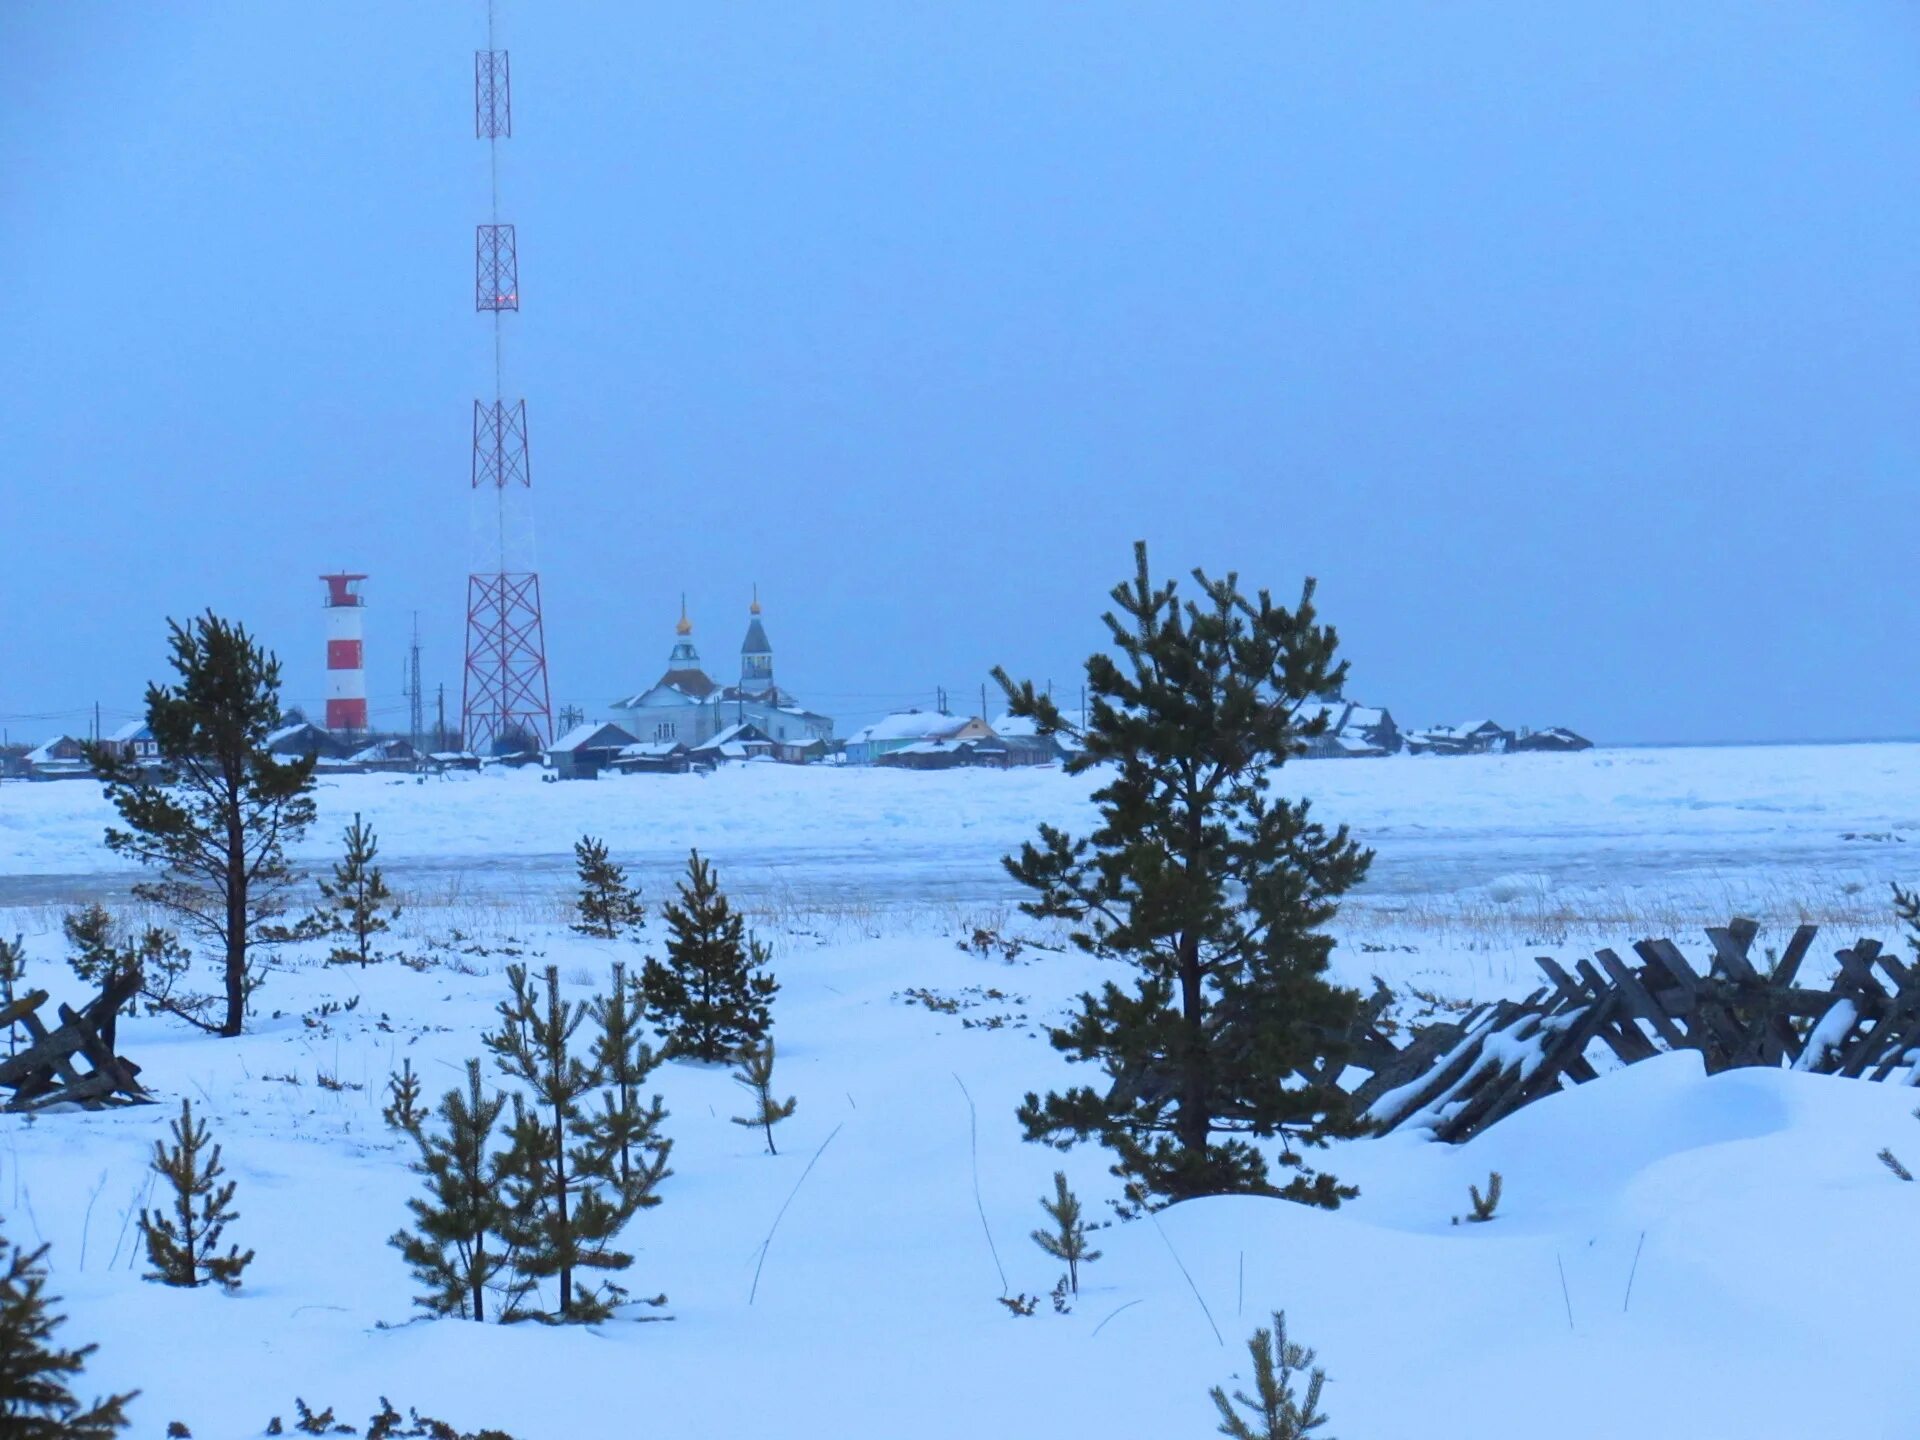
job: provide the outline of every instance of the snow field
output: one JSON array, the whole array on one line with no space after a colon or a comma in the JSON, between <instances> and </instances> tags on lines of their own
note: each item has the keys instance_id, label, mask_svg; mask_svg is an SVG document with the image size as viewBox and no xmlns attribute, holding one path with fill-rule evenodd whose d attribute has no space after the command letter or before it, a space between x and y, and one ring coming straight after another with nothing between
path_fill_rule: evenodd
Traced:
<instances>
[{"instance_id":1,"label":"snow field","mask_svg":"<svg viewBox=\"0 0 1920 1440\"><path fill-rule=\"evenodd\" d=\"M103 1114L0 1116L0 1213L13 1240L46 1242L70 1342L99 1341L86 1388L139 1388L133 1435L182 1419L199 1440L252 1438L299 1396L361 1425L382 1394L465 1426L498 1425L527 1440L656 1433L678 1437L1206 1436L1216 1424L1206 1389L1248 1375L1244 1339L1278 1307L1328 1370L1332 1435L1368 1438L1920 1436L1920 1392L1902 1322L1920 1276L1920 1195L1873 1158L1883 1144L1920 1167L1911 1090L1754 1070L1707 1078L1689 1055L1646 1062L1519 1112L1463 1148L1400 1135L1342 1145L1318 1159L1364 1193L1336 1214L1258 1199L1212 1199L1097 1231L1080 1302L1062 1317L1044 1299L1059 1271L1027 1238L1059 1167L1099 1222L1117 1188L1097 1147L1062 1153L1022 1143L1012 1111L1025 1091L1097 1078L1052 1053L1037 1030L1114 971L1078 955L1029 950L1011 965L956 948L973 923L1013 924L992 862L1043 819L1083 827L1089 783L1055 773L895 775L744 768L699 781L331 783L306 854L323 859L355 809L379 828L383 860L430 904L403 919L409 949L459 923L485 951L433 969L324 967L296 950L262 990L253 1034L222 1041L149 1018L123 1022L120 1041L162 1103ZM569 997L584 998L648 947L583 940L560 923L571 839L604 833L658 906L683 843L712 850L723 885L746 892L775 946L777 1090L801 1101L769 1158L725 1069L674 1062L655 1072L675 1146L661 1204L631 1223L629 1289L670 1301L591 1330L418 1319L391 1233L407 1222L410 1145L380 1123L385 1077L409 1057L436 1102L492 1022L510 949L558 966ZM1643 916L1717 883L1780 900L1825 883L1888 939L1882 894L1920 809L1915 746L1853 746L1303 765L1286 775L1380 850L1383 880L1365 922L1343 921L1338 973L1472 1000L1533 988L1532 954L1579 955L1586 942L1533 933L1554 906L1591 926L1586 897L1611 895ZM259 1253L238 1295L146 1284L131 1215L146 1194L147 1160L185 1094L222 1143L240 1214L228 1238ZM107 868L93 786L0 786L0 872L90 885ZM29 897L0 927L27 932L31 982L73 1000L53 901ZM1497 1219L1453 1225L1491 1169L1506 1179ZM1703 908L1672 929L1689 953L1725 908ZM1042 1298L1037 1315L1019 1320L995 1301L1005 1287ZM894 998L912 986L963 1002L955 1015ZM753 1302L754 1267L784 1204Z\"/></svg>"}]
</instances>

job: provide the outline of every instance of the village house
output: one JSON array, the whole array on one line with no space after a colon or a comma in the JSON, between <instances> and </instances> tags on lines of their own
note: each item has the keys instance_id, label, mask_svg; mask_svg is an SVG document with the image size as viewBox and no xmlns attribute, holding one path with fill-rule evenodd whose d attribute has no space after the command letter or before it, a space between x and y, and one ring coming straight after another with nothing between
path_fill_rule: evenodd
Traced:
<instances>
[{"instance_id":1,"label":"village house","mask_svg":"<svg viewBox=\"0 0 1920 1440\"><path fill-rule=\"evenodd\" d=\"M610 767L625 749L635 744L636 738L621 726L602 722L585 722L575 727L553 742L544 753L556 779L595 779L602 770Z\"/></svg>"},{"instance_id":2,"label":"village house","mask_svg":"<svg viewBox=\"0 0 1920 1440\"><path fill-rule=\"evenodd\" d=\"M846 763L856 765L876 764L885 755L924 743L972 740L994 736L994 731L982 719L914 709L889 715L863 728L848 739L845 748Z\"/></svg>"},{"instance_id":3,"label":"village house","mask_svg":"<svg viewBox=\"0 0 1920 1440\"><path fill-rule=\"evenodd\" d=\"M35 780L83 779L93 778L95 772L89 759L85 742L68 735L60 735L50 739L27 753L23 763L28 778Z\"/></svg>"},{"instance_id":4,"label":"village house","mask_svg":"<svg viewBox=\"0 0 1920 1440\"><path fill-rule=\"evenodd\" d=\"M1407 749L1414 754L1456 755L1505 753L1510 750L1516 737L1514 733L1490 720L1478 720L1455 726L1440 726L1411 733L1406 737Z\"/></svg>"}]
</instances>

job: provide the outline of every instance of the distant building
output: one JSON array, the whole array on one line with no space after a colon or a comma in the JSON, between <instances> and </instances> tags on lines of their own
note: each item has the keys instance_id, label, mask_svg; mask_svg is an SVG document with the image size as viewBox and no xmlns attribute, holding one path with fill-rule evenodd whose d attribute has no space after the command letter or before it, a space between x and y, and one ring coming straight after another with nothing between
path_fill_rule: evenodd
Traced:
<instances>
[{"instance_id":1,"label":"distant building","mask_svg":"<svg viewBox=\"0 0 1920 1440\"><path fill-rule=\"evenodd\" d=\"M1582 736L1563 727L1550 727L1537 731L1522 730L1511 742L1510 749L1515 752L1577 752L1593 748L1593 742Z\"/></svg>"},{"instance_id":2,"label":"distant building","mask_svg":"<svg viewBox=\"0 0 1920 1440\"><path fill-rule=\"evenodd\" d=\"M270 753L283 758L310 758L318 760L344 760L351 748L329 731L302 718L290 718L288 722L266 736L266 747Z\"/></svg>"},{"instance_id":3,"label":"distant building","mask_svg":"<svg viewBox=\"0 0 1920 1440\"><path fill-rule=\"evenodd\" d=\"M603 769L609 768L625 750L635 744L636 738L621 726L609 723L587 722L574 727L546 748L547 761L557 779L595 779Z\"/></svg>"},{"instance_id":4,"label":"distant building","mask_svg":"<svg viewBox=\"0 0 1920 1440\"><path fill-rule=\"evenodd\" d=\"M95 773L87 756L85 742L69 735L58 735L29 751L23 761L26 777L36 780L80 779L92 778Z\"/></svg>"},{"instance_id":5,"label":"distant building","mask_svg":"<svg viewBox=\"0 0 1920 1440\"><path fill-rule=\"evenodd\" d=\"M144 720L129 722L101 741L101 747L121 760L141 765L157 764L159 760L159 748L149 726Z\"/></svg>"},{"instance_id":6,"label":"distant building","mask_svg":"<svg viewBox=\"0 0 1920 1440\"><path fill-rule=\"evenodd\" d=\"M814 749L823 754L833 735L833 718L807 709L777 685L774 675L774 653L761 617L763 611L756 596L750 608L750 621L741 648L740 678L736 684L722 686L706 673L693 639L693 626L683 605L664 673L649 688L614 702L611 708L618 724L642 744L680 743L693 752L724 731L750 725L770 743L796 755Z\"/></svg>"},{"instance_id":7,"label":"distant building","mask_svg":"<svg viewBox=\"0 0 1920 1440\"><path fill-rule=\"evenodd\" d=\"M1414 754L1454 755L1504 753L1511 749L1516 738L1515 733L1490 720L1478 720L1455 726L1441 726L1411 733L1406 737L1407 749Z\"/></svg>"},{"instance_id":8,"label":"distant building","mask_svg":"<svg viewBox=\"0 0 1920 1440\"><path fill-rule=\"evenodd\" d=\"M610 764L610 768L620 774L652 774L685 773L691 769L690 753L687 746L678 742L637 742L621 749Z\"/></svg>"},{"instance_id":9,"label":"distant building","mask_svg":"<svg viewBox=\"0 0 1920 1440\"><path fill-rule=\"evenodd\" d=\"M925 742L976 739L994 735L993 731L981 718L915 710L891 714L863 728L848 739L845 748L846 763L858 765L876 764L883 756Z\"/></svg>"},{"instance_id":10,"label":"distant building","mask_svg":"<svg viewBox=\"0 0 1920 1440\"><path fill-rule=\"evenodd\" d=\"M690 759L693 764L710 768L726 762L760 759L777 760L776 742L752 722L729 726L690 750Z\"/></svg>"},{"instance_id":11,"label":"distant building","mask_svg":"<svg viewBox=\"0 0 1920 1440\"><path fill-rule=\"evenodd\" d=\"M1371 707L1340 699L1318 701L1304 708L1298 718L1303 723L1310 723L1324 714L1327 723L1324 731L1307 742L1306 758L1346 758L1377 757L1399 753L1405 742L1390 713L1382 707Z\"/></svg>"}]
</instances>

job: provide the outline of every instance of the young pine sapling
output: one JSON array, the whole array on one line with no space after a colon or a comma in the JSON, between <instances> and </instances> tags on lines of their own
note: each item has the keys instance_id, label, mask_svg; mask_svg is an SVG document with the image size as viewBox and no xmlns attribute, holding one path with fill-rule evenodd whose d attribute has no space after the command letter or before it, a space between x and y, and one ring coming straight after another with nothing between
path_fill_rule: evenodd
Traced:
<instances>
[{"instance_id":1,"label":"young pine sapling","mask_svg":"<svg viewBox=\"0 0 1920 1440\"><path fill-rule=\"evenodd\" d=\"M66 1320L51 1311L56 1299L46 1295L45 1245L29 1253L0 1239L0 1423L0 1432L16 1440L113 1440L128 1423L123 1410L135 1393L113 1396L84 1406L69 1388L96 1347L90 1344L70 1351L53 1342L52 1335Z\"/></svg>"},{"instance_id":2,"label":"young pine sapling","mask_svg":"<svg viewBox=\"0 0 1920 1440\"><path fill-rule=\"evenodd\" d=\"M624 963L613 965L611 994L593 998L589 1007L599 1030L593 1045L593 1063L603 1089L600 1109L581 1118L582 1131L597 1149L599 1162L616 1180L624 1197L636 1210L660 1203L654 1190L671 1172L666 1166L672 1143L659 1132L667 1114L658 1093L644 1104L639 1091L660 1060L640 1031L639 1004L627 979Z\"/></svg>"},{"instance_id":3,"label":"young pine sapling","mask_svg":"<svg viewBox=\"0 0 1920 1440\"><path fill-rule=\"evenodd\" d=\"M328 963L366 965L384 958L373 946L374 937L387 931L401 913L377 863L378 843L376 832L356 813L343 834L343 856L334 866L331 879L317 881L325 903L311 918L314 932L344 937L343 943L335 945L328 955Z\"/></svg>"},{"instance_id":4,"label":"young pine sapling","mask_svg":"<svg viewBox=\"0 0 1920 1440\"><path fill-rule=\"evenodd\" d=\"M174 1198L169 1211L140 1210L139 1221L150 1263L156 1268L144 1277L174 1286L191 1287L217 1282L230 1291L239 1287L241 1273L254 1257L252 1249L242 1254L233 1246L224 1257L216 1253L226 1226L239 1217L231 1208L236 1182L218 1183L224 1173L219 1144L208 1147L209 1135L205 1122L194 1119L190 1100L182 1099L181 1116L170 1124L175 1143L170 1147L156 1140L152 1169L173 1188Z\"/></svg>"},{"instance_id":5,"label":"young pine sapling","mask_svg":"<svg viewBox=\"0 0 1920 1440\"><path fill-rule=\"evenodd\" d=\"M516 1272L531 1286L551 1277L558 1282L558 1307L547 1319L562 1322L596 1323L609 1317L626 1292L616 1284L587 1284L581 1271L620 1272L632 1264L632 1255L611 1248L614 1240L638 1206L619 1186L580 1103L601 1081L599 1070L574 1054L572 1040L590 1007L561 1000L557 966L546 966L544 1003L535 992L524 964L508 968L512 997L500 1004L501 1029L484 1037L502 1071L525 1084L533 1104L512 1096L509 1203L515 1213Z\"/></svg>"},{"instance_id":6,"label":"young pine sapling","mask_svg":"<svg viewBox=\"0 0 1920 1440\"><path fill-rule=\"evenodd\" d=\"M745 1117L730 1117L736 1125L762 1128L770 1154L777 1155L772 1126L795 1114L798 1099L790 1096L784 1101L775 1100L772 1093L775 1050L773 1039L769 1037L759 1045L743 1047L739 1054L741 1068L730 1077L754 1097L754 1112Z\"/></svg>"},{"instance_id":7,"label":"young pine sapling","mask_svg":"<svg viewBox=\"0 0 1920 1440\"><path fill-rule=\"evenodd\" d=\"M382 1111L382 1118L389 1127L409 1133L417 1131L427 1112L420 1106L421 1088L420 1078L412 1071L410 1058L403 1060L402 1070L390 1074L387 1086L390 1102Z\"/></svg>"},{"instance_id":8,"label":"young pine sapling","mask_svg":"<svg viewBox=\"0 0 1920 1440\"><path fill-rule=\"evenodd\" d=\"M1056 1171L1054 1175L1055 1195L1050 1199L1043 1196L1040 1203L1053 1224L1053 1230L1035 1229L1031 1238L1048 1255L1068 1265L1067 1279L1072 1295L1078 1296L1078 1271L1081 1265L1100 1258L1101 1252L1089 1248L1080 1203L1069 1187L1064 1172Z\"/></svg>"},{"instance_id":9,"label":"young pine sapling","mask_svg":"<svg viewBox=\"0 0 1920 1440\"><path fill-rule=\"evenodd\" d=\"M496 1148L497 1126L507 1102L504 1094L485 1095L481 1083L481 1061L467 1061L465 1090L448 1090L438 1108L439 1127L431 1130L420 1124L410 1130L421 1152L411 1168L425 1180L426 1194L408 1199L417 1228L396 1233L389 1242L399 1250L426 1291L415 1302L431 1312L484 1322L487 1317L487 1296L512 1258L505 1235L513 1226L505 1192L512 1162L506 1150ZM509 1286L505 1308L511 1310L518 1294Z\"/></svg>"},{"instance_id":10,"label":"young pine sapling","mask_svg":"<svg viewBox=\"0 0 1920 1440\"><path fill-rule=\"evenodd\" d=\"M1305 1440L1329 1418L1318 1407L1327 1374L1314 1366L1315 1352L1288 1341L1284 1313L1275 1313L1273 1329L1257 1329L1248 1346L1254 1369L1254 1395L1236 1390L1230 1400L1223 1387L1216 1386L1209 1393L1221 1416L1219 1433L1233 1440ZM1297 1375L1307 1375L1305 1395L1297 1398L1293 1390ZM1247 1414L1236 1412L1235 1404Z\"/></svg>"},{"instance_id":11,"label":"young pine sapling","mask_svg":"<svg viewBox=\"0 0 1920 1440\"><path fill-rule=\"evenodd\" d=\"M1467 1218L1470 1222L1483 1223L1492 1220L1502 1197L1503 1178L1500 1172L1494 1171L1489 1174L1488 1185L1484 1195L1477 1185L1470 1184L1470 1212Z\"/></svg>"},{"instance_id":12,"label":"young pine sapling","mask_svg":"<svg viewBox=\"0 0 1920 1440\"><path fill-rule=\"evenodd\" d=\"M771 1004L779 984L764 968L771 955L767 947L744 931L744 922L716 883L711 866L694 851L690 856L688 878L679 884L679 900L663 906L670 931L666 962L647 960L642 981L647 1017L666 1033L668 1053L714 1062L763 1039L772 1027Z\"/></svg>"},{"instance_id":13,"label":"young pine sapling","mask_svg":"<svg viewBox=\"0 0 1920 1440\"><path fill-rule=\"evenodd\" d=\"M637 888L628 884L624 868L611 860L604 840L583 835L574 847L580 891L576 904L578 920L569 927L583 935L609 940L639 929L644 924L645 910Z\"/></svg>"},{"instance_id":14,"label":"young pine sapling","mask_svg":"<svg viewBox=\"0 0 1920 1440\"><path fill-rule=\"evenodd\" d=\"M26 960L23 936L17 935L11 943L0 936L0 1001L10 1013L15 1000L17 985L24 979ZM9 1018L7 1029L9 1056L14 1055L16 1046L15 1023Z\"/></svg>"}]
</instances>

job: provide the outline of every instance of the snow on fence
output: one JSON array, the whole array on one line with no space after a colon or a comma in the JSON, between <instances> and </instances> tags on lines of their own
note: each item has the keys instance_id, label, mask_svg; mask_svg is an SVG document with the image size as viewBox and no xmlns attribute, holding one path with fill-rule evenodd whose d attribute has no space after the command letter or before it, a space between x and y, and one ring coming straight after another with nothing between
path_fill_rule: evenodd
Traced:
<instances>
[{"instance_id":1,"label":"snow on fence","mask_svg":"<svg viewBox=\"0 0 1920 1440\"><path fill-rule=\"evenodd\" d=\"M1779 957L1762 970L1749 958L1758 924L1737 919L1705 931L1713 954L1705 973L1696 970L1671 940L1646 940L1632 946L1641 963L1632 966L1607 948L1567 969L1546 956L1536 962L1549 983L1525 999L1478 1006L1457 1020L1419 1026L1403 1045L1381 1018L1391 996L1382 989L1365 1009L1346 1058L1370 1076L1349 1090L1356 1109L1383 1129L1426 1128L1440 1141L1463 1142L1524 1104L1598 1075L1589 1053L1598 1045L1624 1065L1681 1048L1701 1052L1709 1073L1742 1066L1780 1067L1911 1085L1920 1082L1920 974L1866 938L1834 953L1839 968L1825 989L1795 984L1818 928L1802 924Z\"/></svg>"},{"instance_id":2,"label":"snow on fence","mask_svg":"<svg viewBox=\"0 0 1920 1440\"><path fill-rule=\"evenodd\" d=\"M102 1022L115 1015L131 996L138 978L129 974L108 984L100 995L77 1012L62 1003L56 1011L61 1025L50 1031L37 1013L48 999L47 991L35 990L0 1008L0 1027L11 1039L15 1026L27 1032L28 1046L0 1057L0 1087L13 1090L12 1099L2 1108L9 1111L36 1111L68 1102L93 1110L109 1105L145 1102L150 1098L136 1080L140 1067L115 1054L102 1035ZM76 1062L87 1066L87 1074L76 1068Z\"/></svg>"}]
</instances>

